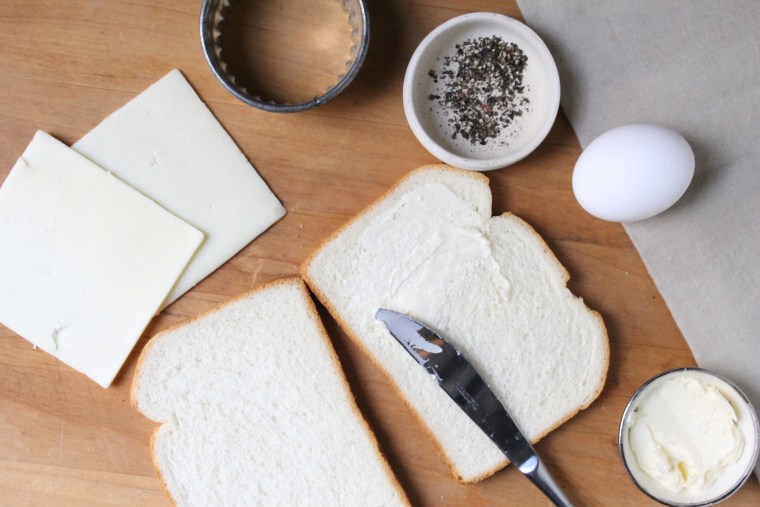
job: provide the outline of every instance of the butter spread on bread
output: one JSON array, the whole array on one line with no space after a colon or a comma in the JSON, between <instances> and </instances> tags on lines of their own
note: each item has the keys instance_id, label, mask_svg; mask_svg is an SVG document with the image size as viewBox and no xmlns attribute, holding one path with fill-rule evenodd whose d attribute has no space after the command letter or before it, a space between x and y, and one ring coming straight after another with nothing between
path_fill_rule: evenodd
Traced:
<instances>
[{"instance_id":1,"label":"butter spread on bread","mask_svg":"<svg viewBox=\"0 0 760 507\"><path fill-rule=\"evenodd\" d=\"M451 464L453 474L465 483L480 480L508 464L501 452L394 340L384 325L373 318L378 308L385 307L403 312L437 329L463 351L491 386L526 435L534 443L596 399L605 381L609 358L608 340L602 319L566 288L568 274L531 226L510 213L491 218L491 195L486 176L439 165L423 167L413 172L328 239L306 261L301 269L308 285L359 346L380 367L417 415Z\"/></svg>"}]
</instances>

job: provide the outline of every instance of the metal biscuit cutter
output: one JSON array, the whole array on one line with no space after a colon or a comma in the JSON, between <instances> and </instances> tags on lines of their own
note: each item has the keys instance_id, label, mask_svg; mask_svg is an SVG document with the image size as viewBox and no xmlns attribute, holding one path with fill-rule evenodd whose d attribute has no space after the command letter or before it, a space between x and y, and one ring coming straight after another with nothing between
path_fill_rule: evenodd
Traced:
<instances>
[{"instance_id":1,"label":"metal biscuit cutter","mask_svg":"<svg viewBox=\"0 0 760 507\"><path fill-rule=\"evenodd\" d=\"M241 85L228 71L228 65L223 59L222 42L225 19L235 0L203 0L200 18L200 37L205 58L213 73L220 83L232 94L240 100L254 107L270 112L298 112L313 108L326 102L338 95L355 77L364 61L369 43L370 30L368 13L365 0L339 0L347 13L351 31L352 43L344 72L336 78L337 82L322 94L306 101L297 103L280 103L262 97Z\"/></svg>"}]
</instances>

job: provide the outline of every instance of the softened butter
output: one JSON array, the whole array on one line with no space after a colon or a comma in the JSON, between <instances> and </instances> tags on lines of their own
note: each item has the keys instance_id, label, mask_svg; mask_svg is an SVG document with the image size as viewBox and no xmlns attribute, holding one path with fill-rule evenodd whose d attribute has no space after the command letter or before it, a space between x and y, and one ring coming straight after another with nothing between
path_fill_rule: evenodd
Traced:
<instances>
[{"instance_id":1,"label":"softened butter","mask_svg":"<svg viewBox=\"0 0 760 507\"><path fill-rule=\"evenodd\" d=\"M721 502L737 491L749 477L760 452L760 424L752 404L736 385L717 374L700 368L681 368L664 372L647 381L632 397L622 416L620 434L620 450L627 470L637 486L646 494L666 505L681 507L703 507Z\"/></svg>"},{"instance_id":2,"label":"softened butter","mask_svg":"<svg viewBox=\"0 0 760 507\"><path fill-rule=\"evenodd\" d=\"M663 381L642 399L631 420L629 436L632 449L639 466L649 475L670 491L678 492L686 488L701 490L711 486L728 465L736 462L743 448L744 438L737 424L737 414L732 406L716 387L691 376L680 376Z\"/></svg>"}]
</instances>

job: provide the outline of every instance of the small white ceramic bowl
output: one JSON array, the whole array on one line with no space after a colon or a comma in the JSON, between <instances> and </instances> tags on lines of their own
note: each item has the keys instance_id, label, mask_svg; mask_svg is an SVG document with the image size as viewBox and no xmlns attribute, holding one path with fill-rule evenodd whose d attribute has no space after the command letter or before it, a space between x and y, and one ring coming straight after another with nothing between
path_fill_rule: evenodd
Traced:
<instances>
[{"instance_id":1,"label":"small white ceramic bowl","mask_svg":"<svg viewBox=\"0 0 760 507\"><path fill-rule=\"evenodd\" d=\"M734 383L722 376L708 370L692 367L687 367L664 371L645 382L631 397L622 415L619 431L619 449L626 471L637 487L650 498L670 507L701 507L712 506L725 500L738 491L750 476L760 453L760 425L754 408L746 396ZM732 405L738 416L737 424L745 438L743 450L736 463L728 465L716 482L704 491L674 493L666 489L640 468L630 443L629 436L630 421L643 398L663 381L682 375L695 377L718 388L721 393Z\"/></svg>"},{"instance_id":2,"label":"small white ceramic bowl","mask_svg":"<svg viewBox=\"0 0 760 507\"><path fill-rule=\"evenodd\" d=\"M403 90L403 101L406 117L413 132L422 145L437 158L446 163L460 168L484 171L505 167L520 160L532 152L545 138L555 121L559 106L560 86L556 65L546 45L530 28L514 19L496 13L471 13L454 18L442 24L425 37L412 56L405 75ZM459 136L452 138L454 130L447 122L443 109L429 97L439 91L439 86L429 74L432 69L440 76L443 69L444 57L454 55L455 45L470 39L498 36L505 41L517 44L528 58L523 81L530 101L524 114L499 136L485 145L473 144Z\"/></svg>"}]
</instances>

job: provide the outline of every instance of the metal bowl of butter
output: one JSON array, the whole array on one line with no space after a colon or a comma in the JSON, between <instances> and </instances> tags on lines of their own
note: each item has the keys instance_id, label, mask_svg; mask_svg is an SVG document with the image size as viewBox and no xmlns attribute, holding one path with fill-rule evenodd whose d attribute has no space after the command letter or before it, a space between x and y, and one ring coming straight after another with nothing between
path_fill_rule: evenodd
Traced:
<instances>
[{"instance_id":1,"label":"metal bowl of butter","mask_svg":"<svg viewBox=\"0 0 760 507\"><path fill-rule=\"evenodd\" d=\"M677 507L693 507L714 505L726 499L740 489L752 472L760 451L760 428L755 410L745 394L732 382L719 374L700 368L688 367L665 371L648 380L633 394L622 415L619 432L619 448L626 471L639 489L653 499L665 505Z\"/></svg>"}]
</instances>

